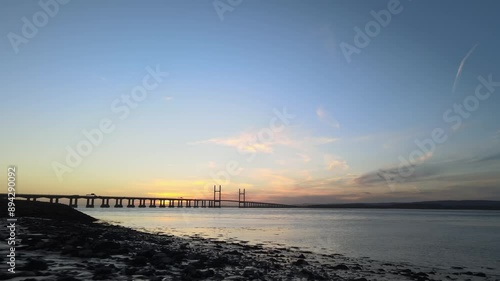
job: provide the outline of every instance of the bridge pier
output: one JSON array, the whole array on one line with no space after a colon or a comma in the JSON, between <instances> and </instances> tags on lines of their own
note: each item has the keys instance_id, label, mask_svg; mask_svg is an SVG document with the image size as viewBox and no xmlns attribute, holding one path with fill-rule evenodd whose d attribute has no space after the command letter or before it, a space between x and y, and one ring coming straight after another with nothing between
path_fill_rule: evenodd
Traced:
<instances>
[{"instance_id":1,"label":"bridge pier","mask_svg":"<svg viewBox=\"0 0 500 281\"><path fill-rule=\"evenodd\" d=\"M139 206L137 207L141 208L145 208L146 206L146 199L139 199Z\"/></svg>"},{"instance_id":2,"label":"bridge pier","mask_svg":"<svg viewBox=\"0 0 500 281\"><path fill-rule=\"evenodd\" d=\"M78 206L77 202L78 200L78 198L69 198L70 200L69 206L75 208L79 207ZM34 201L36 201L35 199Z\"/></svg>"},{"instance_id":3,"label":"bridge pier","mask_svg":"<svg viewBox=\"0 0 500 281\"><path fill-rule=\"evenodd\" d=\"M122 208L123 206L122 201L124 200L120 198L115 198L116 202L115 201L115 206L113 207L118 208Z\"/></svg>"},{"instance_id":4,"label":"bridge pier","mask_svg":"<svg viewBox=\"0 0 500 281\"><path fill-rule=\"evenodd\" d=\"M163 208L165 208L166 207L165 202L165 200L164 199L160 199L160 206L158 207Z\"/></svg>"},{"instance_id":5,"label":"bridge pier","mask_svg":"<svg viewBox=\"0 0 500 281\"><path fill-rule=\"evenodd\" d=\"M102 198L101 206L99 207L104 208L108 208L110 207L109 202L109 198Z\"/></svg>"},{"instance_id":6,"label":"bridge pier","mask_svg":"<svg viewBox=\"0 0 500 281\"><path fill-rule=\"evenodd\" d=\"M127 208L135 208L135 203L134 205L135 199L130 198L129 197L128 202Z\"/></svg>"},{"instance_id":7,"label":"bridge pier","mask_svg":"<svg viewBox=\"0 0 500 281\"><path fill-rule=\"evenodd\" d=\"M55 197L50 197L50 203L54 203L54 201L57 205L59 202L59 198L57 197L53 198Z\"/></svg>"},{"instance_id":8,"label":"bridge pier","mask_svg":"<svg viewBox=\"0 0 500 281\"><path fill-rule=\"evenodd\" d=\"M87 198L86 208L94 208L94 198Z\"/></svg>"},{"instance_id":9,"label":"bridge pier","mask_svg":"<svg viewBox=\"0 0 500 281\"><path fill-rule=\"evenodd\" d=\"M151 208L155 208L156 206L156 200L154 199L150 199L150 203L149 207Z\"/></svg>"}]
</instances>

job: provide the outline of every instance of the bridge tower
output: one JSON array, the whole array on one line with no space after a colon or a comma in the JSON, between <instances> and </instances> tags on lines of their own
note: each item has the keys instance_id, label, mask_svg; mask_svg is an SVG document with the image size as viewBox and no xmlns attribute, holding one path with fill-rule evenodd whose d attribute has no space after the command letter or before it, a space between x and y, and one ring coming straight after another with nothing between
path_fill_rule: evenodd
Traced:
<instances>
[{"instance_id":1,"label":"bridge tower","mask_svg":"<svg viewBox=\"0 0 500 281\"><path fill-rule=\"evenodd\" d=\"M238 203L239 203L238 207L241 208L243 207L244 209L246 206L246 191L247 190L243 189L243 193L240 188L239 191L239 198Z\"/></svg>"},{"instance_id":2,"label":"bridge tower","mask_svg":"<svg viewBox=\"0 0 500 281\"><path fill-rule=\"evenodd\" d=\"M218 190L215 184L214 186L214 194L213 207L221 207L221 186L220 184ZM218 197L217 195L218 192Z\"/></svg>"}]
</instances>

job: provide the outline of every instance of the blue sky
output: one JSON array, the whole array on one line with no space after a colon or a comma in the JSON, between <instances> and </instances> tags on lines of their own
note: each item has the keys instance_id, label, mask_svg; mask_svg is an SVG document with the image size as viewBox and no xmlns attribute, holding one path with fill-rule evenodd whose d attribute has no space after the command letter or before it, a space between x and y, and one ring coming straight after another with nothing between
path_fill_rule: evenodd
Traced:
<instances>
[{"instance_id":1,"label":"blue sky","mask_svg":"<svg viewBox=\"0 0 500 281\"><path fill-rule=\"evenodd\" d=\"M235 197L238 188L246 188L250 198L286 202L402 201L445 199L500 199L500 125L499 121L500 87L482 88L481 93L490 95L482 100L473 97L480 77L500 82L500 36L497 1L440 1L435 3L418 1L244 1L223 13L223 21L210 1L72 1L66 4L53 1L5 1L1 10L0 89L2 96L0 123L4 133L0 143L3 166L18 165L21 193L74 193L125 194L197 197L210 196L210 185L223 184L227 198ZM356 26L362 30L374 20L371 10L378 13L395 4L401 10L370 39L369 44L347 59L340 47L342 43L355 46ZM127 95L149 75L148 68L168 73L122 120L111 104ZM97 129L102 119L110 119L114 128L73 167L67 163L68 148L75 150L80 143L88 141L82 131ZM419 150L414 141L428 139L435 128L441 128L448 138L431 152L414 153L411 176L404 174L400 160ZM33 24L33 16L44 12L42 2L57 5L58 11L29 39L23 33L23 17ZM453 107L466 101L478 103L454 130L458 114ZM270 125L284 109L293 116L279 130ZM12 36L25 37L25 43L12 43ZM448 121L442 116L450 109Z\"/></svg>"}]
</instances>

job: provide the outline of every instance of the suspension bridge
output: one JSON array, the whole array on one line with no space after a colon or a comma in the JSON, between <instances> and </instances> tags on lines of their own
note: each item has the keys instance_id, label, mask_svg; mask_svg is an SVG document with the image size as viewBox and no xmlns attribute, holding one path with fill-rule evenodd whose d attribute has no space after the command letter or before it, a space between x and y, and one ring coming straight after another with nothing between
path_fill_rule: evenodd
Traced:
<instances>
[{"instance_id":1,"label":"suspension bridge","mask_svg":"<svg viewBox=\"0 0 500 281\"><path fill-rule=\"evenodd\" d=\"M24 199L29 201L46 200L51 203L62 203L62 201L69 201L69 206L75 208L79 207L79 201L85 203L85 208L92 208L96 207L104 208L108 208L112 207L117 208L147 208L175 208L215 208L228 207L251 208L291 208L296 206L276 203L249 201L246 201L246 193L245 189L238 191L238 200L222 200L222 186L218 187L214 186L213 193L213 199L201 199L185 198L181 197L177 198L149 197L125 196L102 196L94 194L80 195L35 194L15 194L16 199ZM9 196L6 194L0 194L0 198L6 199Z\"/></svg>"}]
</instances>

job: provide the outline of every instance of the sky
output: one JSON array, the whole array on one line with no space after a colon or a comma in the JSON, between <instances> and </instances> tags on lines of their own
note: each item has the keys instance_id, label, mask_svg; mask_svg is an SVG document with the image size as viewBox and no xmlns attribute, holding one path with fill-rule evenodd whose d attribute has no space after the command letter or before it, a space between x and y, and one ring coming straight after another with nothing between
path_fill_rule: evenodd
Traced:
<instances>
[{"instance_id":1,"label":"sky","mask_svg":"<svg viewBox=\"0 0 500 281\"><path fill-rule=\"evenodd\" d=\"M85 1L11 1L2 1L0 13L0 124L2 131L0 142L1 181L6 183L8 166L17 166L17 193L125 195L196 198L211 198L213 185L222 185L222 199L236 199L240 188L246 190L248 200L287 203L372 202L398 202L432 200L500 199L500 22L498 1L313 1Z\"/></svg>"}]
</instances>

